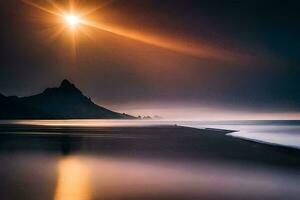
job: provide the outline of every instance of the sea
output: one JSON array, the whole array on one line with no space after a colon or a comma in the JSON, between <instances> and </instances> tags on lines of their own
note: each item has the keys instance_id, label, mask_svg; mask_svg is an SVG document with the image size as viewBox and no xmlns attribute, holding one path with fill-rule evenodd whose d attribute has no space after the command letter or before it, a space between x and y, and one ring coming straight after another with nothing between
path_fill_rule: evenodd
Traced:
<instances>
[{"instance_id":1,"label":"sea","mask_svg":"<svg viewBox=\"0 0 300 200\"><path fill-rule=\"evenodd\" d=\"M112 137L108 133L98 137L87 132L82 127L127 127L138 126L142 127L172 125L189 127L199 129L223 129L236 131L226 135L230 137L237 137L242 139L295 148L300 148L300 121L212 121L208 122L200 121L170 121L140 120L16 120L12 121L0 121L0 127L7 125L26 125L54 127L51 132L43 132L44 129L27 130L19 133L0 131L6 135L1 137L0 144L0 199L7 200L127 200L184 200L205 199L209 200L220 199L240 199L244 200L261 199L300 199L300 169L294 168L284 168L242 163L234 164L230 162L216 160L212 161L187 156L193 149L197 150L197 146L193 146L194 142L187 139L183 136L171 141L165 138L152 140L149 136L127 136L122 133L122 129ZM80 132L84 137L74 140L70 137L62 137L58 140L54 135L61 131L64 127L75 127L71 130L77 131L77 127L81 127ZM172 151L182 147L182 142L190 151L182 151L178 157L167 157L162 155L173 155ZM96 149L94 151L81 151L88 148ZM142 150L147 150L148 154L139 154ZM122 150L127 151L126 155L122 154ZM72 150L66 153L64 149ZM204 132L200 134L210 134ZM62 150L57 151L57 147ZM154 156L155 152L159 154Z\"/></svg>"},{"instance_id":2,"label":"sea","mask_svg":"<svg viewBox=\"0 0 300 200\"><path fill-rule=\"evenodd\" d=\"M214 128L219 129L234 130L235 132L227 134L228 136L237 137L241 139L249 140L257 142L264 143L271 145L278 145L283 146L300 149L300 120L245 120L243 121L211 121L209 122L195 121L179 122L180 125L190 127L203 129L204 128Z\"/></svg>"},{"instance_id":3,"label":"sea","mask_svg":"<svg viewBox=\"0 0 300 200\"><path fill-rule=\"evenodd\" d=\"M3 124L37 125L54 126L73 126L90 127L88 126L96 127L139 126L175 125L189 127L200 129L210 128L232 130L235 132L226 135L233 137L237 137L242 139L249 140L272 145L278 145L300 149L300 120L258 120L214 121L189 121L179 120L175 121L161 120L13 120L7 121L0 121L0 125Z\"/></svg>"}]
</instances>

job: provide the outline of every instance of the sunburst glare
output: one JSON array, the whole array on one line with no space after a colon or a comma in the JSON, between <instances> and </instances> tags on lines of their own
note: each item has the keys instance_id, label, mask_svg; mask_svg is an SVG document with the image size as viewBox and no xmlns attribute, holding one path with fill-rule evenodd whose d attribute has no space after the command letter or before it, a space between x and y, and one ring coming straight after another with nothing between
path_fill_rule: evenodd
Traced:
<instances>
[{"instance_id":1,"label":"sunburst glare","mask_svg":"<svg viewBox=\"0 0 300 200\"><path fill-rule=\"evenodd\" d=\"M80 18L74 14L66 14L64 17L65 20L68 25L72 28L74 28L80 24Z\"/></svg>"},{"instance_id":2,"label":"sunburst glare","mask_svg":"<svg viewBox=\"0 0 300 200\"><path fill-rule=\"evenodd\" d=\"M149 45L164 49L183 54L201 59L221 60L229 62L248 62L253 58L247 54L241 54L205 44L206 43L200 44L194 43L163 36L150 34L138 31L133 29L111 24L108 25L93 18L92 20L89 16L104 6L103 5L92 8L81 5L77 2L72 0L68 1L69 3L67 7L59 4L52 0L50 0L48 6L35 3L31 0L22 0L27 4L47 13L52 15L58 19L59 23L63 22L64 26L68 26L71 31L71 39L72 43L76 42L76 39L74 35L75 31L78 32L83 33L88 36L85 29L90 28L108 33L124 38L140 42ZM72 44L72 48L74 49L75 44Z\"/></svg>"}]
</instances>

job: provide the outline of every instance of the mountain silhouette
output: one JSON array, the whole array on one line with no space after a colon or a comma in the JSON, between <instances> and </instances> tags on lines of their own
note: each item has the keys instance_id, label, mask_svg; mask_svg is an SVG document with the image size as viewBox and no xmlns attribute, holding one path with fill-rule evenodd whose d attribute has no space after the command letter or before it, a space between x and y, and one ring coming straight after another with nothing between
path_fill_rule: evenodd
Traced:
<instances>
[{"instance_id":1,"label":"mountain silhouette","mask_svg":"<svg viewBox=\"0 0 300 200\"><path fill-rule=\"evenodd\" d=\"M84 95L74 84L67 80L63 80L59 87L53 88L49 88L45 89L42 93L36 95L25 97L7 97L1 94L0 95L0 119L134 119L134 117L129 115L125 114L118 113L97 105L89 98Z\"/></svg>"}]
</instances>

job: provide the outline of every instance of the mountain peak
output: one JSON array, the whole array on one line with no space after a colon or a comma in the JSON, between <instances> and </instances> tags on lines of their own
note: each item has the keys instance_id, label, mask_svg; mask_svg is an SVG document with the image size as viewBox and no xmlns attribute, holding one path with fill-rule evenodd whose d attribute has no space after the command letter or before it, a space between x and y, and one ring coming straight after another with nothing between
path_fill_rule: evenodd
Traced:
<instances>
[{"instance_id":1,"label":"mountain peak","mask_svg":"<svg viewBox=\"0 0 300 200\"><path fill-rule=\"evenodd\" d=\"M71 91L80 91L75 85L68 80L66 79L64 79L61 83L59 87L59 89L61 89Z\"/></svg>"},{"instance_id":2,"label":"mountain peak","mask_svg":"<svg viewBox=\"0 0 300 200\"><path fill-rule=\"evenodd\" d=\"M69 80L65 79L61 82L60 88L73 87L74 87L74 83L73 85Z\"/></svg>"}]
</instances>

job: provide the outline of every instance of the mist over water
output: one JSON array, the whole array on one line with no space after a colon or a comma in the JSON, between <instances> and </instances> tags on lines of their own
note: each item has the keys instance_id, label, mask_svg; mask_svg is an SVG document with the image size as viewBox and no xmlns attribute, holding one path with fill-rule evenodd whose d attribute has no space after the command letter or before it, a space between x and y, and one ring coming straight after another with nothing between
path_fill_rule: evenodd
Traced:
<instances>
[{"instance_id":1,"label":"mist over water","mask_svg":"<svg viewBox=\"0 0 300 200\"><path fill-rule=\"evenodd\" d=\"M176 125L189 127L201 129L210 128L232 130L237 131L227 135L231 136L249 140L271 144L287 146L295 148L300 148L300 120L254 120L232 121L178 121L156 120L12 120L10 121L4 121L0 122L0 124L11 123L9 124L32 125L55 126L64 126L97 127L111 127L109 126L118 127L130 126L139 127L146 126L169 125Z\"/></svg>"}]
</instances>

